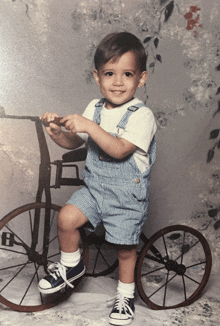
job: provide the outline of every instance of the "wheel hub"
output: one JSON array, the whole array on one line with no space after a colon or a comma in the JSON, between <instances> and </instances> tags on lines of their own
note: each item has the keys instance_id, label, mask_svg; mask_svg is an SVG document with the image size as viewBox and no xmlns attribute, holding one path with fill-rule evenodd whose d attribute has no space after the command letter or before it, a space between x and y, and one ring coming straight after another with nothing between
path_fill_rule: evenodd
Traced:
<instances>
[{"instance_id":1,"label":"wheel hub","mask_svg":"<svg viewBox=\"0 0 220 326\"><path fill-rule=\"evenodd\" d=\"M186 271L186 269L185 265L181 264L179 264L175 261L171 260L168 260L165 264L166 269L169 271L173 271L177 273L179 275L184 275Z\"/></svg>"},{"instance_id":2,"label":"wheel hub","mask_svg":"<svg viewBox=\"0 0 220 326\"><path fill-rule=\"evenodd\" d=\"M28 256L30 261L36 263L40 266L45 265L45 260L44 256L40 254L36 251L30 251L29 255Z\"/></svg>"}]
</instances>

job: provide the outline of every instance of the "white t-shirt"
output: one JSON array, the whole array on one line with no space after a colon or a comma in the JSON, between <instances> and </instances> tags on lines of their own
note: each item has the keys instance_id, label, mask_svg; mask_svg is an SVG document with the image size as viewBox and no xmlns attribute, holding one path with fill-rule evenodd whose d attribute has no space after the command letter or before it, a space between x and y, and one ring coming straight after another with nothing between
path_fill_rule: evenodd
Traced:
<instances>
[{"instance_id":1,"label":"white t-shirt","mask_svg":"<svg viewBox=\"0 0 220 326\"><path fill-rule=\"evenodd\" d=\"M127 110L127 108L141 102L139 99L135 98L128 102L114 109L106 109L104 104L100 114L101 121L100 125L105 131L117 134L117 138L123 138L127 140L137 146L137 150L133 153L135 161L137 165L141 172L144 172L149 166L149 157L148 152L149 146L151 142L156 131L156 122L154 116L152 112L149 108L145 107L140 107L137 111L133 112L129 118L125 129L119 129L118 131L117 125ZM94 113L95 109L95 104L100 100L96 99L91 101L85 110L83 116L91 120L93 120ZM88 138L88 134L84 133L78 133L79 136L86 142Z\"/></svg>"}]
</instances>

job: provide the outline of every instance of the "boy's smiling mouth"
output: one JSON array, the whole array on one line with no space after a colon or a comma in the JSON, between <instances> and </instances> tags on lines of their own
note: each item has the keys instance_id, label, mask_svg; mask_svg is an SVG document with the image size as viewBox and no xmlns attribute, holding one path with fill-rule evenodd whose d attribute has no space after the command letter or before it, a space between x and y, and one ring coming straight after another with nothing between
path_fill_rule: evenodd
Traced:
<instances>
[{"instance_id":1,"label":"boy's smiling mouth","mask_svg":"<svg viewBox=\"0 0 220 326\"><path fill-rule=\"evenodd\" d=\"M111 90L111 92L115 94L119 94L119 95L125 92L126 91L118 90Z\"/></svg>"}]
</instances>

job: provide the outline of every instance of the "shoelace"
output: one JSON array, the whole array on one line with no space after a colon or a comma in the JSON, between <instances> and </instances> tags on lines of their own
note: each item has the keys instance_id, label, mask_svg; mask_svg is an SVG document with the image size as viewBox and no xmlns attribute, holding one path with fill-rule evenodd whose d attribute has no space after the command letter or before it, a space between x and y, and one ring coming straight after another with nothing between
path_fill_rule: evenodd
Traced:
<instances>
[{"instance_id":1,"label":"shoelace","mask_svg":"<svg viewBox=\"0 0 220 326\"><path fill-rule=\"evenodd\" d=\"M52 276L56 281L58 277L61 277L66 285L67 285L72 288L74 288L74 286L67 280L66 273L67 268L58 262L52 264L48 267L48 271L49 271L51 276Z\"/></svg>"},{"instance_id":2,"label":"shoelace","mask_svg":"<svg viewBox=\"0 0 220 326\"><path fill-rule=\"evenodd\" d=\"M121 315L124 309L125 316L131 317L135 314L134 313L130 307L129 304L129 298L125 297L120 293L117 293L115 296L107 300L109 303L114 301L115 299L114 308L118 310L119 310L119 314Z\"/></svg>"}]
</instances>

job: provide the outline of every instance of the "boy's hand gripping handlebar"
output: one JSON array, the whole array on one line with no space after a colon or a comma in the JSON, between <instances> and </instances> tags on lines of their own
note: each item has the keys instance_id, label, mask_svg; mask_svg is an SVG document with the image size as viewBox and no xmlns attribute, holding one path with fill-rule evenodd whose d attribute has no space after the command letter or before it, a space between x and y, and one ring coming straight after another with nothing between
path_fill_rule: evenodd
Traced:
<instances>
[{"instance_id":1,"label":"boy's hand gripping handlebar","mask_svg":"<svg viewBox=\"0 0 220 326\"><path fill-rule=\"evenodd\" d=\"M63 117L55 117L54 120L48 122L42 119L42 122L45 127L49 127L49 124L52 123L53 123L59 126L65 126L65 122L63 123L60 122L62 118Z\"/></svg>"}]
</instances>

